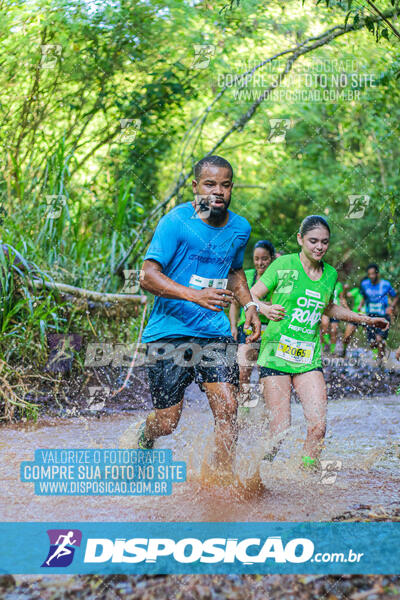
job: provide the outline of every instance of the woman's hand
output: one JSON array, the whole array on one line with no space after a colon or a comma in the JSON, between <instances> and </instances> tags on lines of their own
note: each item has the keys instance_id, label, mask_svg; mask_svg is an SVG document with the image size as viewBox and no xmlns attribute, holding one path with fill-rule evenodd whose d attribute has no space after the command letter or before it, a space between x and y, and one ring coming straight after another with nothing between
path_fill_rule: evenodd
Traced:
<instances>
[{"instance_id":1,"label":"woman's hand","mask_svg":"<svg viewBox=\"0 0 400 600\"><path fill-rule=\"evenodd\" d=\"M285 318L286 314L283 306L275 304L276 305L269 305L261 302L260 307L260 312L266 316L269 320L275 321L279 321Z\"/></svg>"},{"instance_id":2,"label":"woman's hand","mask_svg":"<svg viewBox=\"0 0 400 600\"><path fill-rule=\"evenodd\" d=\"M384 331L388 329L389 327L389 321L386 319L382 317L371 317L369 320L369 326L380 329Z\"/></svg>"}]
</instances>

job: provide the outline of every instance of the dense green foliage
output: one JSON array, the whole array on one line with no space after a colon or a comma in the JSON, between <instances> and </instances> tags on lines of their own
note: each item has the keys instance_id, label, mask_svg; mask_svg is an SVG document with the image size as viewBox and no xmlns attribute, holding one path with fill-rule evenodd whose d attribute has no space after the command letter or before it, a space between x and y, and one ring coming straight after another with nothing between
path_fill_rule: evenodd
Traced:
<instances>
[{"instance_id":1,"label":"dense green foliage","mask_svg":"<svg viewBox=\"0 0 400 600\"><path fill-rule=\"evenodd\" d=\"M302 217L313 212L328 215L334 232L328 260L356 283L368 262L378 260L395 285L400 283L398 214L400 93L398 75L400 63L398 40L390 28L379 23L379 43L375 42L379 21L367 3L242 0L238 2L191 0L84 1L80 0L5 0L0 7L1 63L0 84L1 142L0 181L3 243L11 244L48 276L65 283L108 292L121 290L123 280L114 272L136 235L138 240L125 268L139 268L147 243L160 216L175 203L191 199L190 172L194 163L214 148L234 165L235 179L232 209L247 217L253 228L252 241L269 237L283 252L296 249L295 234ZM3 314L2 334L12 333L22 343L7 352L7 358L23 356L43 341L46 331L95 331L101 338L105 325L97 320L67 318L45 293L34 304L28 293L11 315ZM294 59L290 72L275 90L282 95L265 98L247 121L243 116L286 66L287 54L267 64L245 82L239 76L275 54L297 46L345 22L354 28ZM351 219L349 197L353 195L369 196L362 216ZM279 142L273 134L271 119L284 119L285 138ZM396 10L395 2L381 0L378 8L386 13ZM135 335L137 324L133 319L120 337ZM187 182L164 204L177 182L186 176ZM252 260L250 244L246 262Z\"/></svg>"}]
</instances>

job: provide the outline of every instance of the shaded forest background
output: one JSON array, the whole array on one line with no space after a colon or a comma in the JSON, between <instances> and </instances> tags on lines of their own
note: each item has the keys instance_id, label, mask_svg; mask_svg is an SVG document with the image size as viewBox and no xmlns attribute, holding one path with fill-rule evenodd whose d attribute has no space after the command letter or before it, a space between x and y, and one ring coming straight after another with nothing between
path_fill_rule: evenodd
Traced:
<instances>
[{"instance_id":1,"label":"shaded forest background","mask_svg":"<svg viewBox=\"0 0 400 600\"><path fill-rule=\"evenodd\" d=\"M2 242L18 250L47 279L104 292L121 292L123 269L138 269L159 218L177 203L191 199L191 171L194 163L210 151L225 156L235 168L235 186L231 208L247 218L253 228L244 266L251 265L251 247L257 239L269 238L281 252L293 252L297 246L295 234L303 217L314 212L326 215L334 231L327 260L339 270L342 281L358 284L368 263L375 260L395 286L400 284L399 187L400 62L397 0L380 0L378 5L368 1L228 0L108 0L84 2L77 0L6 0L0 3L1 68L0 73L0 208ZM47 333L82 332L99 341L110 335L121 342L137 339L140 314L121 321L72 311L49 291L34 294L22 275L18 283L3 270L0 354L5 361L45 361Z\"/></svg>"}]
</instances>

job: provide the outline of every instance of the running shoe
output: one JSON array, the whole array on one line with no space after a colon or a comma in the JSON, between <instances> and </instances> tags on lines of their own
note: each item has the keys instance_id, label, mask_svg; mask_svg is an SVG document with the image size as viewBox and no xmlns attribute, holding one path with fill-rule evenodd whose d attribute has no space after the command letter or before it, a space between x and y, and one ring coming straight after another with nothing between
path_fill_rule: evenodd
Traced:
<instances>
[{"instance_id":1,"label":"running shoe","mask_svg":"<svg viewBox=\"0 0 400 600\"><path fill-rule=\"evenodd\" d=\"M143 421L140 425L138 429L138 448L144 450L146 450L153 449L154 443L154 441L149 439L145 437L145 433L146 421Z\"/></svg>"}]
</instances>

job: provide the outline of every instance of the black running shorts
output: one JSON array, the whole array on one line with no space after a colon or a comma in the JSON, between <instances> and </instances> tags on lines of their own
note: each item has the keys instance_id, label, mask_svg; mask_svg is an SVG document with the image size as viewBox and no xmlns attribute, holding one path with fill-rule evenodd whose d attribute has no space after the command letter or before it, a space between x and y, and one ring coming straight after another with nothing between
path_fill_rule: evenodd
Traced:
<instances>
[{"instance_id":1,"label":"black running shorts","mask_svg":"<svg viewBox=\"0 0 400 600\"><path fill-rule=\"evenodd\" d=\"M389 330L389 328L385 331L381 329L368 326L366 326L366 330L367 340L370 344L371 343L376 341L376 336L378 335L384 340L386 340L388 336ZM382 315L376 314L371 314L367 316L374 317L382 317ZM390 324L390 316L386 314L383 318L386 319Z\"/></svg>"},{"instance_id":2,"label":"black running shorts","mask_svg":"<svg viewBox=\"0 0 400 600\"><path fill-rule=\"evenodd\" d=\"M199 384L214 382L224 382L239 386L239 369L237 363L237 344L231 336L223 336L216 338L207 338L187 337L165 338L147 344L146 355L146 364L153 406L158 409L164 409L178 404L183 398L186 387L193 381Z\"/></svg>"},{"instance_id":3,"label":"black running shorts","mask_svg":"<svg viewBox=\"0 0 400 600\"><path fill-rule=\"evenodd\" d=\"M270 376L281 376L288 375L292 377L296 375L299 375L304 373L308 373L312 371L318 371L323 372L323 369L321 367L317 367L309 370L302 373L290 373L266 367L261 366L259 367L260 371L260 379Z\"/></svg>"}]
</instances>

